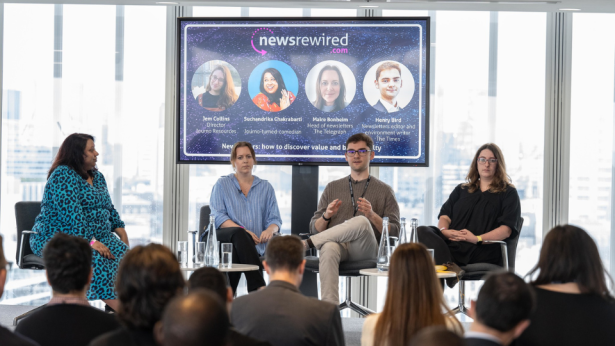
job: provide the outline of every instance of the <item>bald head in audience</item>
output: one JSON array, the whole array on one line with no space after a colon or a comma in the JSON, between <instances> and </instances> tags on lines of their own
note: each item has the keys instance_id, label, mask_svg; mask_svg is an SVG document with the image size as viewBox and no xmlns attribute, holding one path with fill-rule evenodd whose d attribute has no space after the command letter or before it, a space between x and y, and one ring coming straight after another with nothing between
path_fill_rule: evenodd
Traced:
<instances>
[{"instance_id":1,"label":"bald head in audience","mask_svg":"<svg viewBox=\"0 0 615 346\"><path fill-rule=\"evenodd\" d=\"M162 320L155 326L155 335L159 344L163 346L195 346L199 345L222 346L226 344L228 331L230 326L228 315L224 304L213 292L203 289L195 289L185 296L176 298L166 307Z\"/></svg>"}]
</instances>

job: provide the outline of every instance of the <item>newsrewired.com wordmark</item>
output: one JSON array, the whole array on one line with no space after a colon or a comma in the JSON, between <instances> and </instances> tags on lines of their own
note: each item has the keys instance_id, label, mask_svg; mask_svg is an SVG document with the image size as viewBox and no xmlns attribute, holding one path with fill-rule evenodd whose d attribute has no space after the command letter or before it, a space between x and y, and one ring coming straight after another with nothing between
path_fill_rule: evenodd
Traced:
<instances>
[{"instance_id":1,"label":"newsrewired.com wordmark","mask_svg":"<svg viewBox=\"0 0 615 346\"><path fill-rule=\"evenodd\" d=\"M259 28L252 33L251 40L252 48L258 53L264 56L267 52L266 48L278 46L322 46L328 48L332 46L330 53L339 54L343 54L348 53L348 48L343 48L348 46L348 34L340 37L338 36L326 36L323 32L322 36L276 36L272 30L268 28Z\"/></svg>"}]
</instances>

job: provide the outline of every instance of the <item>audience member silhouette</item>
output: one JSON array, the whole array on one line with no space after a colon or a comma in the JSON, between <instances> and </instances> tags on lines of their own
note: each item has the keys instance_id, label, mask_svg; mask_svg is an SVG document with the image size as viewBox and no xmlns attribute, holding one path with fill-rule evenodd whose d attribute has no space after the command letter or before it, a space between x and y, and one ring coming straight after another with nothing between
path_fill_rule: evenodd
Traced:
<instances>
[{"instance_id":1,"label":"audience member silhouette","mask_svg":"<svg viewBox=\"0 0 615 346\"><path fill-rule=\"evenodd\" d=\"M227 346L227 337L230 323L226 309L223 303L212 290L196 289L191 291L188 295L175 298L168 305L165 310L161 321L157 322L155 329L156 339L161 346L198 346L202 345L215 346Z\"/></svg>"},{"instance_id":2,"label":"audience member silhouette","mask_svg":"<svg viewBox=\"0 0 615 346\"><path fill-rule=\"evenodd\" d=\"M160 320L165 307L170 300L181 293L185 283L178 261L171 251L163 245L155 244L150 244L146 246L138 246L128 251L120 264L116 286L119 302L119 308L117 316L124 327L103 335L93 341L90 346L114 346L135 345L143 346L156 345L153 334L154 325Z\"/></svg>"},{"instance_id":3,"label":"audience member silhouette","mask_svg":"<svg viewBox=\"0 0 615 346\"><path fill-rule=\"evenodd\" d=\"M87 291L92 278L92 250L86 240L59 232L48 242L43 251L43 256L48 282L52 289L52 298L47 306L23 320L16 328L17 332L34 340L42 346L53 346L57 345L72 346L88 345L96 337L121 327L113 314L109 314L90 306L86 296Z\"/></svg>"}]
</instances>

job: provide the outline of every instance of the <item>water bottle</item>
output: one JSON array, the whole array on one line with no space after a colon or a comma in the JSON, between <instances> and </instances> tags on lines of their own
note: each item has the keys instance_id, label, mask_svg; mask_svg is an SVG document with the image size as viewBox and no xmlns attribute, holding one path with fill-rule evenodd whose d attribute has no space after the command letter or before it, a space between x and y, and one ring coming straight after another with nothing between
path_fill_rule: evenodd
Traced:
<instances>
[{"instance_id":1,"label":"water bottle","mask_svg":"<svg viewBox=\"0 0 615 346\"><path fill-rule=\"evenodd\" d=\"M383 220L383 224L380 243L378 252L377 263L377 267L379 271L388 271L389 263L390 263L391 249L389 235L389 218L384 216Z\"/></svg>"},{"instance_id":2,"label":"water bottle","mask_svg":"<svg viewBox=\"0 0 615 346\"><path fill-rule=\"evenodd\" d=\"M189 251L191 251L192 263L196 263L196 249L197 235L198 231L188 231L189 235Z\"/></svg>"},{"instance_id":3,"label":"water bottle","mask_svg":"<svg viewBox=\"0 0 615 346\"><path fill-rule=\"evenodd\" d=\"M399 235L398 243L398 247L400 245L408 242L406 230L406 219L407 218L403 217L401 219L401 227Z\"/></svg>"},{"instance_id":4,"label":"water bottle","mask_svg":"<svg viewBox=\"0 0 615 346\"><path fill-rule=\"evenodd\" d=\"M220 259L217 239L215 227L215 217L212 215L210 215L209 220L207 242L206 246L205 261L205 266L216 267L219 265L219 259Z\"/></svg>"},{"instance_id":5,"label":"water bottle","mask_svg":"<svg viewBox=\"0 0 615 346\"><path fill-rule=\"evenodd\" d=\"M418 219L414 218L412 218L411 221L411 227L410 242L413 243L417 243L419 242L418 237Z\"/></svg>"}]
</instances>

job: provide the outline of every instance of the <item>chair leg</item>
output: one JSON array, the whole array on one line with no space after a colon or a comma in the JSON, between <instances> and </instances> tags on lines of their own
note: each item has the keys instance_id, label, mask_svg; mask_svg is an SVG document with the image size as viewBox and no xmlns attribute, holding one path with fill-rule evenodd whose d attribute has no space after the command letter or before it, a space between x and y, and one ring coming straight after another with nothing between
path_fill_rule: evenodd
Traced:
<instances>
[{"instance_id":1,"label":"chair leg","mask_svg":"<svg viewBox=\"0 0 615 346\"><path fill-rule=\"evenodd\" d=\"M31 314L36 312L45 307L46 307L46 304L44 304L27 312L15 317L13 321L13 326L17 326L19 322L27 317Z\"/></svg>"},{"instance_id":2,"label":"chair leg","mask_svg":"<svg viewBox=\"0 0 615 346\"><path fill-rule=\"evenodd\" d=\"M346 294L345 301L338 306L340 311L344 309L349 308L357 313L362 317L375 313L373 310L368 309L368 308L356 303L351 300L351 277L347 275L346 280Z\"/></svg>"},{"instance_id":3,"label":"chair leg","mask_svg":"<svg viewBox=\"0 0 615 346\"><path fill-rule=\"evenodd\" d=\"M456 314L461 313L469 317L467 309L465 306L465 281L461 280L460 280L458 284L458 297L459 303L458 301L458 306L451 311Z\"/></svg>"}]
</instances>

